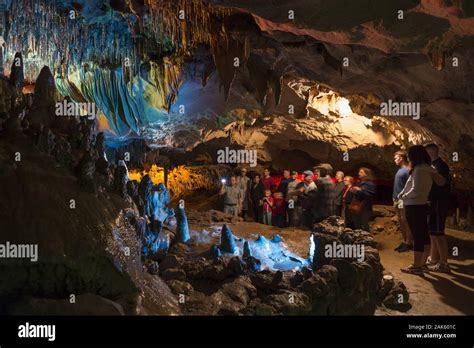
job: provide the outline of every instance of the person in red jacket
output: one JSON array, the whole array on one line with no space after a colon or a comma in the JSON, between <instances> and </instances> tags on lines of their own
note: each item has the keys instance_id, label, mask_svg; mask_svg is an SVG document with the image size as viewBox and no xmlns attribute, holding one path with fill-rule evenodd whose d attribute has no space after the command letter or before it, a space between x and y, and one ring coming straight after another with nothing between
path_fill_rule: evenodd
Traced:
<instances>
[{"instance_id":1,"label":"person in red jacket","mask_svg":"<svg viewBox=\"0 0 474 348\"><path fill-rule=\"evenodd\" d=\"M272 192L274 192L276 188L276 186L274 180L270 175L270 170L269 168L265 168L263 172L263 176L262 181L265 190L269 190Z\"/></svg>"}]
</instances>

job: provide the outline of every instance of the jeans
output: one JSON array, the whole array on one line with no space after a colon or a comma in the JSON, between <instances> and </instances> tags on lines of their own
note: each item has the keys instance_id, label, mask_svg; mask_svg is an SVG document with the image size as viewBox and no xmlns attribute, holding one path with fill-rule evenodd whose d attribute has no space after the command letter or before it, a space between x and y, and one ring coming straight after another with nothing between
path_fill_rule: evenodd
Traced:
<instances>
[{"instance_id":1,"label":"jeans","mask_svg":"<svg viewBox=\"0 0 474 348\"><path fill-rule=\"evenodd\" d=\"M263 215L263 224L272 226L272 213L270 212L264 212Z\"/></svg>"}]
</instances>

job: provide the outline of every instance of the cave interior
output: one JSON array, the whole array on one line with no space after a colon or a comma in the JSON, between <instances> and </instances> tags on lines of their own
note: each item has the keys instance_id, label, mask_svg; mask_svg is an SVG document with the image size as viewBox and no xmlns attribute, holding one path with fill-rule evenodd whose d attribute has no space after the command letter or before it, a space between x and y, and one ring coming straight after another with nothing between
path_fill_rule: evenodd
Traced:
<instances>
[{"instance_id":1,"label":"cave interior","mask_svg":"<svg viewBox=\"0 0 474 348\"><path fill-rule=\"evenodd\" d=\"M395 151L435 142L452 173L452 197L447 226L463 236L473 230L474 150L474 83L474 6L470 0L299 0L161 0L0 0L0 216L1 242L38 245L39 260L1 260L0 269L10 275L0 286L0 313L19 314L249 315L414 313L419 314L470 313L461 301L428 313L419 298L409 299L410 282L391 272L395 266L379 254L379 239L390 234L390 244L400 240L392 202ZM360 166L374 171L376 190L371 231L348 229L340 218L332 217L309 228L268 226L257 222L251 211L243 217L224 214L220 186L245 168L250 179L268 168L277 187L285 169L301 173L328 162L333 168L357 179ZM365 260L322 257L325 245L335 242L365 247ZM472 237L466 237L465 256L459 268L472 266ZM454 293L472 299L472 282L459 287ZM74 307L67 299L73 294L82 300ZM399 293L405 296L401 304L394 300Z\"/></svg>"}]
</instances>

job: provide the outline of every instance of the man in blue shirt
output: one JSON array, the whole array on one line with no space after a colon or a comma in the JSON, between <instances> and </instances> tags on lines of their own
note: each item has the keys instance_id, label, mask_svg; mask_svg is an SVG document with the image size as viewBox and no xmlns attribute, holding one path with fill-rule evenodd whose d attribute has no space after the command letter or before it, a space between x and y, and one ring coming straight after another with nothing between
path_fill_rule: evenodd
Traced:
<instances>
[{"instance_id":1,"label":"man in blue shirt","mask_svg":"<svg viewBox=\"0 0 474 348\"><path fill-rule=\"evenodd\" d=\"M406 219L405 212L402 201L397 198L399 193L403 190L408 179L409 175L407 152L402 150L398 151L394 154L394 162L399 168L395 175L393 188L393 192L392 196L396 213L400 224L400 228L402 236L402 241L395 251L402 252L409 251L413 249L413 241L411 233Z\"/></svg>"}]
</instances>

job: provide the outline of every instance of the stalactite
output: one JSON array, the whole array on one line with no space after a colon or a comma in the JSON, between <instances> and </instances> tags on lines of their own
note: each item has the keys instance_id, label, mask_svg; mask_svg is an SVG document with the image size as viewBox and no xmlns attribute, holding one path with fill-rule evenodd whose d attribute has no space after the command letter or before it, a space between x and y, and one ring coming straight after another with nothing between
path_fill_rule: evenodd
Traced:
<instances>
[{"instance_id":1,"label":"stalactite","mask_svg":"<svg viewBox=\"0 0 474 348\"><path fill-rule=\"evenodd\" d=\"M429 51L428 55L431 64L435 69L439 71L443 69L445 65L446 53L445 51L441 50L434 50L430 52Z\"/></svg>"},{"instance_id":2,"label":"stalactite","mask_svg":"<svg viewBox=\"0 0 474 348\"><path fill-rule=\"evenodd\" d=\"M202 0L166 0L162 1L146 0L142 4L138 1L128 1L121 5L116 4L103 17L90 22L77 11L74 19L69 16L70 8L64 7L61 2L45 0L15 0L10 8L11 25L7 39L7 53L22 52L27 59L26 76L33 83L41 67L48 65L60 84L60 92L76 101L85 100L96 103L106 116L111 127L118 135L124 135L131 131L138 133L142 122L145 107L143 97L137 97L135 89L153 96L152 105L168 112L177 98L182 83L185 58L200 45L210 48L214 61L207 65L202 77L203 87L212 72L216 67L227 100L237 70L244 65L250 54L249 39L228 31L225 18L230 15L231 10L209 5ZM76 85L67 79L70 74L81 70L86 63L95 67L89 72L79 73L79 77L86 80ZM140 66L145 59L151 63L148 79L140 80ZM278 84L271 81L272 88L278 91ZM240 60L238 66L234 66L236 57ZM118 6L119 12L114 7Z\"/></svg>"}]
</instances>

